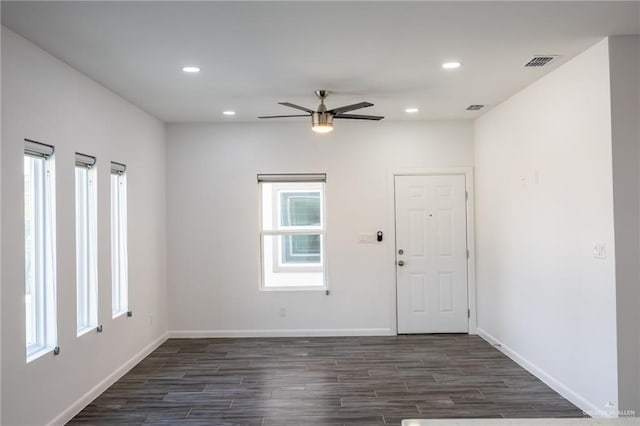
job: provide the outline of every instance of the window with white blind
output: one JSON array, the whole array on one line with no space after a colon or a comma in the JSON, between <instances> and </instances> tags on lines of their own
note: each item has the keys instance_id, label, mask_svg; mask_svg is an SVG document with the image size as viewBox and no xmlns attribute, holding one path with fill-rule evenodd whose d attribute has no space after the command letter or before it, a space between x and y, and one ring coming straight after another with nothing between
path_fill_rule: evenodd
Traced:
<instances>
[{"instance_id":1,"label":"window with white blind","mask_svg":"<svg viewBox=\"0 0 640 426\"><path fill-rule=\"evenodd\" d=\"M119 163L111 162L111 258L112 280L112 314L114 318L128 312L128 275L127 242L127 197L126 166Z\"/></svg>"},{"instance_id":2,"label":"window with white blind","mask_svg":"<svg viewBox=\"0 0 640 426\"><path fill-rule=\"evenodd\" d=\"M262 288L287 290L304 289L326 289L325 228L325 188L326 174L296 174L294 175L258 175L261 204L261 242Z\"/></svg>"},{"instance_id":3,"label":"window with white blind","mask_svg":"<svg viewBox=\"0 0 640 426\"><path fill-rule=\"evenodd\" d=\"M25 308L26 358L28 362L54 349L57 341L56 308L55 196L54 162L53 158L54 150L52 146L25 139L24 160L24 177L25 285Z\"/></svg>"},{"instance_id":4,"label":"window with white blind","mask_svg":"<svg viewBox=\"0 0 640 426\"><path fill-rule=\"evenodd\" d=\"M77 153L75 172L76 190L75 194L76 214L76 289L77 311L77 336L98 327L97 262L97 201L96 158Z\"/></svg>"}]
</instances>

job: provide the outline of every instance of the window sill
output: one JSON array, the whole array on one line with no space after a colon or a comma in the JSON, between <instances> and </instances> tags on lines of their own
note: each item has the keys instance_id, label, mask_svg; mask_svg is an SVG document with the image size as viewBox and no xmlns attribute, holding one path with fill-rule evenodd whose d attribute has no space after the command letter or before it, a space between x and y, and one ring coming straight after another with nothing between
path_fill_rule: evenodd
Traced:
<instances>
[{"instance_id":1,"label":"window sill","mask_svg":"<svg viewBox=\"0 0 640 426\"><path fill-rule=\"evenodd\" d=\"M77 337L80 337L97 328L97 325L94 326L86 327L77 331Z\"/></svg>"},{"instance_id":2,"label":"window sill","mask_svg":"<svg viewBox=\"0 0 640 426\"><path fill-rule=\"evenodd\" d=\"M120 311L122 312L118 312L112 313L112 319L115 319L119 317L125 316L127 313L127 311Z\"/></svg>"},{"instance_id":3,"label":"window sill","mask_svg":"<svg viewBox=\"0 0 640 426\"><path fill-rule=\"evenodd\" d=\"M29 363L49 353L49 352L53 352L54 348L53 346L48 346L46 347L34 350L30 353L27 354L26 362Z\"/></svg>"}]
</instances>

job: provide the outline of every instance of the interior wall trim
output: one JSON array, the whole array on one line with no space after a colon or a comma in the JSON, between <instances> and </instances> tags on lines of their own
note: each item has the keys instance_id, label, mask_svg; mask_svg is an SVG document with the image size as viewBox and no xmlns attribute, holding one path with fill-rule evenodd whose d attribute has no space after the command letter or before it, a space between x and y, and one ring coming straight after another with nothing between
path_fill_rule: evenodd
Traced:
<instances>
[{"instance_id":1,"label":"interior wall trim","mask_svg":"<svg viewBox=\"0 0 640 426\"><path fill-rule=\"evenodd\" d=\"M529 360L522 355L511 348L480 327L476 330L479 336L539 379L563 397L594 418L605 418L618 417L605 415L604 410L585 398Z\"/></svg>"},{"instance_id":2,"label":"interior wall trim","mask_svg":"<svg viewBox=\"0 0 640 426\"><path fill-rule=\"evenodd\" d=\"M354 336L389 336L395 335L395 332L389 328L359 328L355 329L276 329L254 330L177 330L169 331L169 338L227 338L231 337L238 338L263 337L331 337Z\"/></svg>"},{"instance_id":3,"label":"interior wall trim","mask_svg":"<svg viewBox=\"0 0 640 426\"><path fill-rule=\"evenodd\" d=\"M69 421L89 404L129 371L168 339L170 333L166 332L159 337L140 351L95 386L47 424L49 426L65 425Z\"/></svg>"}]
</instances>

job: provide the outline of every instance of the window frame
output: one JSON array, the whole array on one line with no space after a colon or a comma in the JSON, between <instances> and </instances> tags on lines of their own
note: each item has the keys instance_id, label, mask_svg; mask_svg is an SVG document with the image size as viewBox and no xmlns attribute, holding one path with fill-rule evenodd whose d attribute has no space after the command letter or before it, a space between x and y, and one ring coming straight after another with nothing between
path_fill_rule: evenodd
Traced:
<instances>
[{"instance_id":1,"label":"window frame","mask_svg":"<svg viewBox=\"0 0 640 426\"><path fill-rule=\"evenodd\" d=\"M76 331L78 337L96 328L99 324L98 299L98 276L97 271L98 267L97 196L97 174L95 166L95 158L76 154L75 178L76 182L75 197L76 227L76 323L77 327ZM78 161L79 157L84 161Z\"/></svg>"},{"instance_id":2,"label":"window frame","mask_svg":"<svg viewBox=\"0 0 640 426\"><path fill-rule=\"evenodd\" d=\"M112 285L111 310L112 318L116 318L122 316L129 311L128 260L127 198L127 183L126 168L123 164L111 162L110 185L110 204L111 209L110 213L111 227L111 276ZM117 190L114 193L114 185Z\"/></svg>"},{"instance_id":3,"label":"window frame","mask_svg":"<svg viewBox=\"0 0 640 426\"><path fill-rule=\"evenodd\" d=\"M25 348L26 362L28 363L54 350L57 344L56 270L56 249L55 180L55 166L52 146L26 140L23 158L23 175L24 241L25 329ZM27 196L30 191L32 213L29 218L34 222L30 235L27 230ZM29 329L27 316L31 316L31 322L35 341L29 343ZM31 161L31 184L27 189L27 160ZM31 246L33 252L29 259L27 255L28 246ZM29 313L27 298L34 307ZM29 242L29 235L33 241ZM33 262L29 268L29 261ZM31 291L27 293L28 286Z\"/></svg>"},{"instance_id":4,"label":"window frame","mask_svg":"<svg viewBox=\"0 0 640 426\"><path fill-rule=\"evenodd\" d=\"M328 287L328 274L326 250L327 221L326 214L326 181L309 181L304 179L305 175L300 175L299 179L292 178L285 181L260 181L260 175L258 180L259 214L260 272L260 291L326 291ZM283 192L303 193L314 192L320 192L320 226L280 226L280 202L279 195ZM296 235L320 235L320 265L306 263L285 265L280 262L282 251L281 237ZM272 266L274 273L303 273L307 272L314 273L322 272L322 285L308 285L286 286L266 285L265 270L265 237L273 237L272 247L273 257ZM272 184L271 205L272 229L265 229L264 222L263 184ZM298 184L312 183L319 186L319 188L303 188Z\"/></svg>"}]
</instances>

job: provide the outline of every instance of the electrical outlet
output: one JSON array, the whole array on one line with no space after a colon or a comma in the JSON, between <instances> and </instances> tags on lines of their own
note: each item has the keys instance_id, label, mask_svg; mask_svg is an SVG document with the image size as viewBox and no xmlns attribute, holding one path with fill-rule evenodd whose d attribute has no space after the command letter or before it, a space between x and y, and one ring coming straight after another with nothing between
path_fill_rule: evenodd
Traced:
<instances>
[{"instance_id":1,"label":"electrical outlet","mask_svg":"<svg viewBox=\"0 0 640 426\"><path fill-rule=\"evenodd\" d=\"M532 179L533 183L537 185L538 184L540 183L540 174L539 170L535 170L533 173L533 175Z\"/></svg>"},{"instance_id":2,"label":"electrical outlet","mask_svg":"<svg viewBox=\"0 0 640 426\"><path fill-rule=\"evenodd\" d=\"M286 307L281 307L280 310L280 317L286 317L287 315Z\"/></svg>"}]
</instances>

